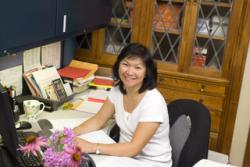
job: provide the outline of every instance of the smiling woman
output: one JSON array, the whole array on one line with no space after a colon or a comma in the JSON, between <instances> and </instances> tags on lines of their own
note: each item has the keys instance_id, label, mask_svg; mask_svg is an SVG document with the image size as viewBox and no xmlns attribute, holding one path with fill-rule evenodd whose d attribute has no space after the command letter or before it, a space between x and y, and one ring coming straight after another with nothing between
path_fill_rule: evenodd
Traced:
<instances>
[{"instance_id":1,"label":"smiling woman","mask_svg":"<svg viewBox=\"0 0 250 167\"><path fill-rule=\"evenodd\" d=\"M79 147L87 152L117 156L128 157L132 157L139 160L149 166L165 167L169 167L172 165L171 154L171 148L169 140L169 121L166 103L163 97L156 88L157 74L157 70L156 65L149 50L141 44L133 43L126 46L119 55L112 69L114 78L116 80L115 85L111 90L103 106L96 115L91 118L74 129L74 133L77 135L102 128L108 120L114 117L116 122L120 129L120 138L119 143L111 144L91 143L80 139L76 139L76 142Z\"/></svg>"},{"instance_id":2,"label":"smiling woman","mask_svg":"<svg viewBox=\"0 0 250 167\"><path fill-rule=\"evenodd\" d=\"M117 85L119 85L120 89L124 94L126 91L123 87L123 80L121 80L122 75L121 74L122 71L126 71L128 75L131 71L134 67L134 72L143 74L143 80L141 80L142 85L139 90L139 94L147 89L151 89L155 87L156 87L157 74L157 70L156 65L152 58L151 54L147 48L137 43L132 43L123 49L119 55L116 62L113 67L113 74L116 80L118 80Z\"/></svg>"}]
</instances>

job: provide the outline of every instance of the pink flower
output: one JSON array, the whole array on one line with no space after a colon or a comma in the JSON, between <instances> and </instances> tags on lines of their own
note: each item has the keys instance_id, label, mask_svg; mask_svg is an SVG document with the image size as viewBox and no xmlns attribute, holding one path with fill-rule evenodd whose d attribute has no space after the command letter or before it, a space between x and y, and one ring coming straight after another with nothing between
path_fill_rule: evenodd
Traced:
<instances>
[{"instance_id":1,"label":"pink flower","mask_svg":"<svg viewBox=\"0 0 250 167\"><path fill-rule=\"evenodd\" d=\"M82 158L81 151L79 147L72 147L74 148L70 147L66 147L68 148L65 148L65 152L71 155L71 157L68 162L67 165L67 167L78 167L81 162L82 164Z\"/></svg>"},{"instance_id":2,"label":"pink flower","mask_svg":"<svg viewBox=\"0 0 250 167\"><path fill-rule=\"evenodd\" d=\"M31 153L35 155L36 157L37 155L37 153L36 152L41 150L41 147L46 146L47 146L47 143L46 138L42 137L37 137L33 135L28 135L30 136L27 136L26 140L27 144L23 146L21 144L19 150L21 150L24 154L28 154L29 155Z\"/></svg>"}]
</instances>

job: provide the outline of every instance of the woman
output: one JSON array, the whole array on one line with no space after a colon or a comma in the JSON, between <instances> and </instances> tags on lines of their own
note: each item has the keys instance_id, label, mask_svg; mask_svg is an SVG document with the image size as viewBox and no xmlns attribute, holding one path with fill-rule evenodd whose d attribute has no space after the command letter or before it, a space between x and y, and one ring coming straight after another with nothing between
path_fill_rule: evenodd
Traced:
<instances>
[{"instance_id":1,"label":"woman","mask_svg":"<svg viewBox=\"0 0 250 167\"><path fill-rule=\"evenodd\" d=\"M148 49L140 44L136 43L128 45L123 49L118 57L116 62L113 67L113 76L117 81L115 85L111 90L109 95L99 112L94 116L74 129L74 133L77 135L100 129L104 126L106 122L114 116L116 122L120 128L120 139L119 143L111 144L91 143L81 139L76 139L76 142L79 147L86 152L93 153L99 153L108 155L119 156L133 157L141 161L144 161L156 167L170 167L172 163L171 158L171 148L169 140L169 119L166 104L163 97L156 88L157 74L157 68Z\"/></svg>"}]
</instances>

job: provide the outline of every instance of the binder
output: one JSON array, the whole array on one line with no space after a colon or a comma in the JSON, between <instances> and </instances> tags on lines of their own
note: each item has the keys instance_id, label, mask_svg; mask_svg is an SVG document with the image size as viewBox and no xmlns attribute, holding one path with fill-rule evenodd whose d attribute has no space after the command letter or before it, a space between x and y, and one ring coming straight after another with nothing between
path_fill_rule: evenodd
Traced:
<instances>
[{"instance_id":1,"label":"binder","mask_svg":"<svg viewBox=\"0 0 250 167\"><path fill-rule=\"evenodd\" d=\"M70 67L74 67L84 69L90 70L90 72L83 78L87 78L94 74L97 70L98 69L98 65L97 64L93 64L91 63L85 62L74 60L72 60L69 65Z\"/></svg>"},{"instance_id":2,"label":"binder","mask_svg":"<svg viewBox=\"0 0 250 167\"><path fill-rule=\"evenodd\" d=\"M83 78L87 76L89 74L90 70L88 69L79 68L75 67L68 66L63 68L59 70L58 71L59 75L62 77L72 79Z\"/></svg>"}]
</instances>

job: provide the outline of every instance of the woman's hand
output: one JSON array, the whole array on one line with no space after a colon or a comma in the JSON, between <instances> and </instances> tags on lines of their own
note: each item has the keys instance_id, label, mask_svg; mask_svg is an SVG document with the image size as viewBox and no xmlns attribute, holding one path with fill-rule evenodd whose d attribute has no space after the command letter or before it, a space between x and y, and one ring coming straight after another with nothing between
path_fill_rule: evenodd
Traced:
<instances>
[{"instance_id":1,"label":"woman's hand","mask_svg":"<svg viewBox=\"0 0 250 167\"><path fill-rule=\"evenodd\" d=\"M97 144L89 142L83 139L81 139L77 137L75 137L74 141L76 145L76 146L80 148L82 152L89 153L94 153L96 149L96 146Z\"/></svg>"}]
</instances>

